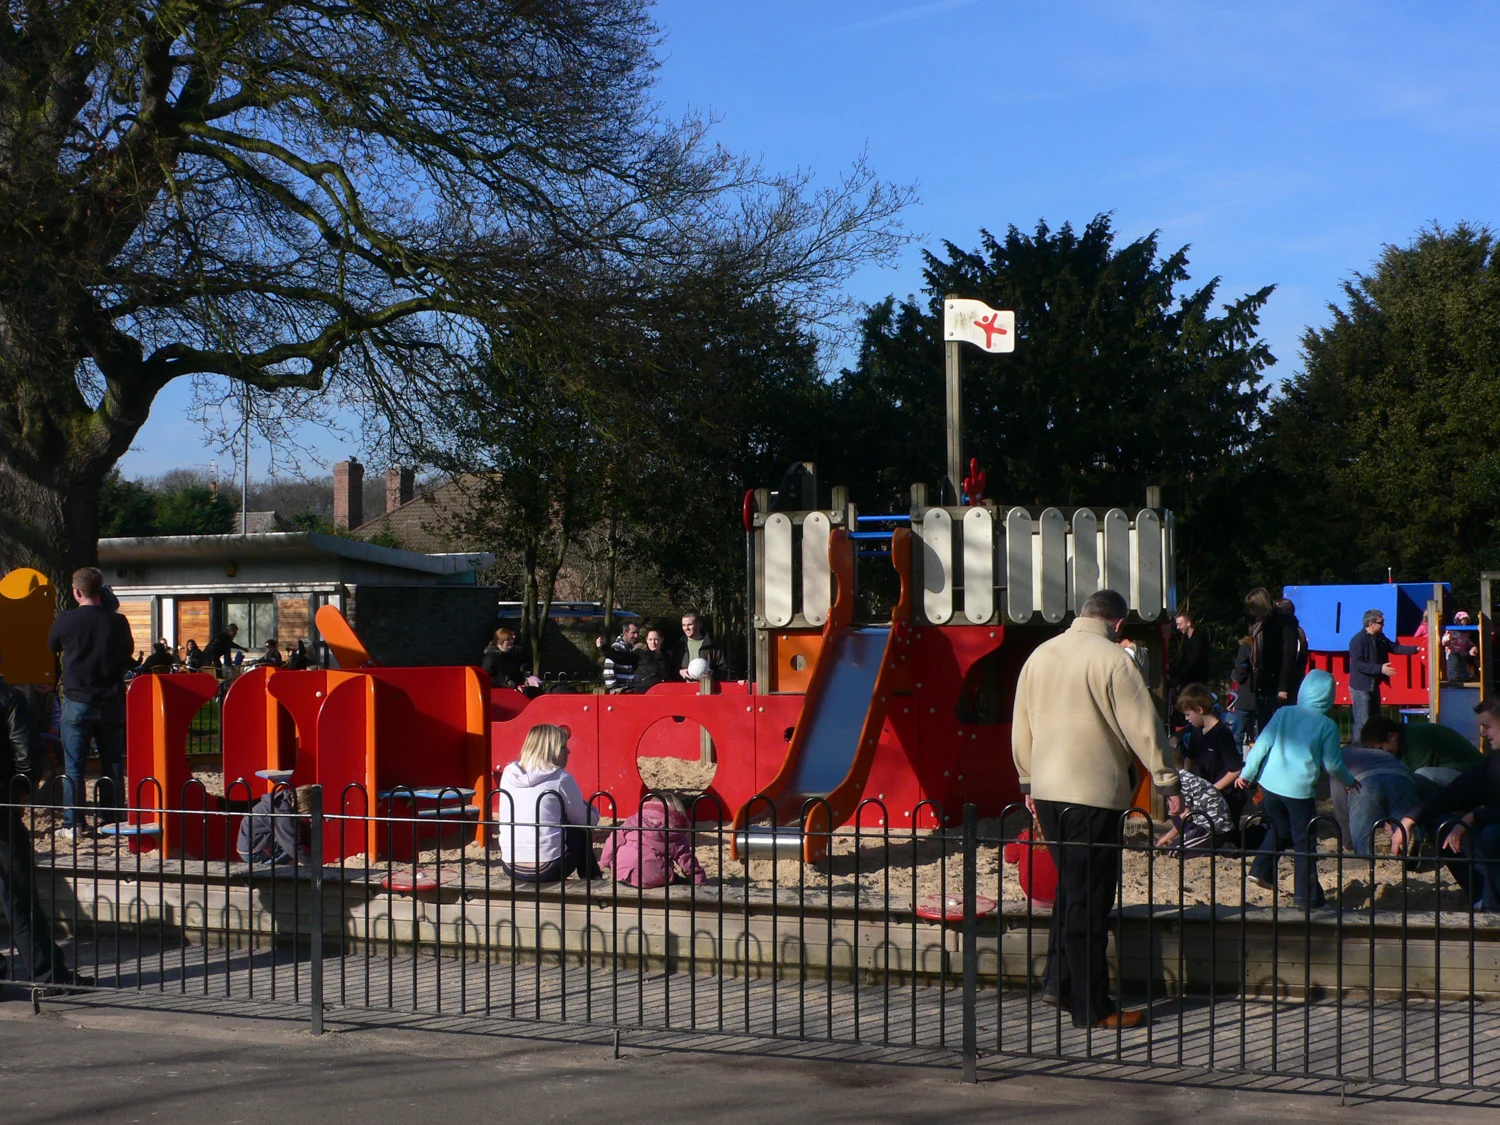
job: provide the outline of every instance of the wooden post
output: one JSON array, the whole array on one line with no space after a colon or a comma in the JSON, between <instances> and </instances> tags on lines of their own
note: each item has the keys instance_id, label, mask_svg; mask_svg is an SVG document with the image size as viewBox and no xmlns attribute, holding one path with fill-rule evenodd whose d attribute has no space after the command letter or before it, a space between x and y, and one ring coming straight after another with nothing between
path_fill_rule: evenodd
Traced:
<instances>
[{"instance_id":1,"label":"wooden post","mask_svg":"<svg viewBox=\"0 0 1500 1125\"><path fill-rule=\"evenodd\" d=\"M1436 597L1428 600L1425 616L1428 632L1427 639L1429 707L1428 711L1429 721L1436 724L1439 720L1441 702L1440 695L1441 669L1439 665L1442 650L1439 639L1440 619L1440 602ZM1440 597L1439 588L1435 586L1435 591Z\"/></svg>"},{"instance_id":2,"label":"wooden post","mask_svg":"<svg viewBox=\"0 0 1500 1125\"><path fill-rule=\"evenodd\" d=\"M771 648L769 630L764 627L763 613L765 602L764 557L764 530L757 524L752 537L753 565L753 605L747 613L747 628L754 637L754 673L757 692L770 692L772 683ZM770 508L770 489L757 489L754 494L756 513L767 513Z\"/></svg>"},{"instance_id":3,"label":"wooden post","mask_svg":"<svg viewBox=\"0 0 1500 1125\"><path fill-rule=\"evenodd\" d=\"M946 341L945 348L946 401L946 474L955 491L955 497L962 486L963 470L962 420L961 355L961 341Z\"/></svg>"}]
</instances>

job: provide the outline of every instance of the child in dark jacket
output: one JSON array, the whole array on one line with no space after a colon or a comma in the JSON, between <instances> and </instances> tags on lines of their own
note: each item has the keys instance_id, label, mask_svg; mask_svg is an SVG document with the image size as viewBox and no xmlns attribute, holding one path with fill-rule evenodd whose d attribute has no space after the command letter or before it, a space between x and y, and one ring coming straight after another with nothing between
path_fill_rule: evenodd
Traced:
<instances>
[{"instance_id":1,"label":"child in dark jacket","mask_svg":"<svg viewBox=\"0 0 1500 1125\"><path fill-rule=\"evenodd\" d=\"M236 840L236 850L244 861L254 863L306 865L311 862L309 825L305 818L310 817L312 810L312 786L302 786L292 789L280 784L256 802L241 823Z\"/></svg>"},{"instance_id":2,"label":"child in dark jacket","mask_svg":"<svg viewBox=\"0 0 1500 1125\"><path fill-rule=\"evenodd\" d=\"M628 818L612 831L602 850L600 866L612 869L615 880L631 886L654 887L687 882L706 883L706 874L692 850L690 836L692 826L683 799L675 793L652 793L646 797L639 812Z\"/></svg>"},{"instance_id":3,"label":"child in dark jacket","mask_svg":"<svg viewBox=\"0 0 1500 1125\"><path fill-rule=\"evenodd\" d=\"M1191 682L1180 690L1177 703L1188 725L1190 736L1183 745L1188 767L1179 774L1185 805L1183 814L1172 818L1172 827L1156 841L1158 846L1190 856L1211 854L1213 847L1232 836L1242 811L1244 792L1233 787L1242 767L1240 754L1228 724L1220 720L1214 711L1214 697L1205 685Z\"/></svg>"}]
</instances>

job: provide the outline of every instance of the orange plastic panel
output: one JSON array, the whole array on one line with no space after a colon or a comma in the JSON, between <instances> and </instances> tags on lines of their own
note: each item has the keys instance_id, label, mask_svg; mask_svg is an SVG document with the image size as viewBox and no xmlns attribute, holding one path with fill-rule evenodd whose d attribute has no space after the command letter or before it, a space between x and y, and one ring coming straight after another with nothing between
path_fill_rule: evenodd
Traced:
<instances>
[{"instance_id":1,"label":"orange plastic panel","mask_svg":"<svg viewBox=\"0 0 1500 1125\"><path fill-rule=\"evenodd\" d=\"M185 843L197 856L193 843L204 838L202 818L197 818L196 830L180 816L161 816L161 808L182 808L191 775L186 748L189 727L194 716L218 691L215 677L200 673L139 676L132 681L126 695L126 759L130 812L127 817L132 824L161 824L160 844L165 854L176 854ZM209 831L210 840L217 839L219 832Z\"/></svg>"},{"instance_id":2,"label":"orange plastic panel","mask_svg":"<svg viewBox=\"0 0 1500 1125\"><path fill-rule=\"evenodd\" d=\"M375 662L364 645L354 632L344 616L336 607L326 604L319 608L315 616L315 622L322 640L328 646L343 671L375 666Z\"/></svg>"},{"instance_id":3,"label":"orange plastic panel","mask_svg":"<svg viewBox=\"0 0 1500 1125\"><path fill-rule=\"evenodd\" d=\"M770 634L771 660L771 690L775 692L806 693L811 682L822 645L822 630L792 632L774 629ZM798 658L803 666L797 668Z\"/></svg>"}]
</instances>

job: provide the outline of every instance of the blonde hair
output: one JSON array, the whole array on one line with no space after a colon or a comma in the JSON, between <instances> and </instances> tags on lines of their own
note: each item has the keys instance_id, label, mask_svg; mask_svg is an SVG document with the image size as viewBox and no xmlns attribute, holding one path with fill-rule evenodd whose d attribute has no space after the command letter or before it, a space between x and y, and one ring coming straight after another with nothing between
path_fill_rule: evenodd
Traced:
<instances>
[{"instance_id":1,"label":"blonde hair","mask_svg":"<svg viewBox=\"0 0 1500 1125\"><path fill-rule=\"evenodd\" d=\"M314 786L305 785L296 787L293 792L294 803L297 815L304 817L311 816L312 812Z\"/></svg>"},{"instance_id":2,"label":"blonde hair","mask_svg":"<svg viewBox=\"0 0 1500 1125\"><path fill-rule=\"evenodd\" d=\"M523 769L533 770L562 767L562 756L568 744L569 733L560 726L550 724L537 724L526 734L520 752L519 763Z\"/></svg>"},{"instance_id":3,"label":"blonde hair","mask_svg":"<svg viewBox=\"0 0 1500 1125\"><path fill-rule=\"evenodd\" d=\"M650 805L655 805L664 809L668 815L675 813L685 818L689 815L688 800L684 794L675 789L651 790L642 798L641 807L642 812Z\"/></svg>"},{"instance_id":4,"label":"blonde hair","mask_svg":"<svg viewBox=\"0 0 1500 1125\"><path fill-rule=\"evenodd\" d=\"M1247 593L1244 604L1247 611L1253 614L1268 615L1274 610L1275 606L1274 600L1268 590L1262 587L1257 587Z\"/></svg>"}]
</instances>

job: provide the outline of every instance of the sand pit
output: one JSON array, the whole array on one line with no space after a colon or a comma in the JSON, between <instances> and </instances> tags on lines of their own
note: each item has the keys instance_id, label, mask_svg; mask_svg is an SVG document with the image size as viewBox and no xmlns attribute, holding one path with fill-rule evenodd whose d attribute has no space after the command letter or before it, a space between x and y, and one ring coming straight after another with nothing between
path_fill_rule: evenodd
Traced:
<instances>
[{"instance_id":1,"label":"sand pit","mask_svg":"<svg viewBox=\"0 0 1500 1125\"><path fill-rule=\"evenodd\" d=\"M689 802L711 784L717 767L715 763L671 757L639 757L636 762L643 782L648 790L671 790L685 793Z\"/></svg>"},{"instance_id":2,"label":"sand pit","mask_svg":"<svg viewBox=\"0 0 1500 1125\"><path fill-rule=\"evenodd\" d=\"M712 884L731 890L747 887L753 897L791 901L800 895L817 902L832 901L890 902L896 908L932 893L962 893L961 843L958 831L893 832L840 830L834 834L829 856L816 866L792 860L739 862L730 859L729 832L704 823L695 831L695 851ZM1161 825L1148 835L1144 821L1131 826L1121 868L1124 904L1271 906L1273 893L1245 882L1250 857L1234 853L1184 860L1146 849ZM1341 861L1325 839L1318 871L1329 902L1353 910L1370 908L1372 885L1376 909L1419 912L1468 910L1465 897L1448 871L1430 861L1405 862L1381 855L1374 866L1346 851ZM1003 902L1024 903L1015 865L1002 863L997 841L1025 826L1022 822L1009 825L1004 835L998 820L981 821L977 857L978 893ZM643 780L649 788L676 791L690 803L712 780L714 764L674 757L639 758ZM495 851L471 846L443 850L442 863L455 871L461 853L467 879L477 886L501 878ZM31 814L35 838L40 850L49 848L57 813L38 806ZM104 858L121 846L115 838L83 838L58 850L73 848ZM1279 903L1291 908L1292 872L1290 856L1281 856ZM205 765L193 770L211 796L222 792L222 771ZM418 862L428 866L440 861L437 849L427 849ZM363 856L346 859L346 866L364 866ZM596 849L603 844L607 828L595 834Z\"/></svg>"}]
</instances>

